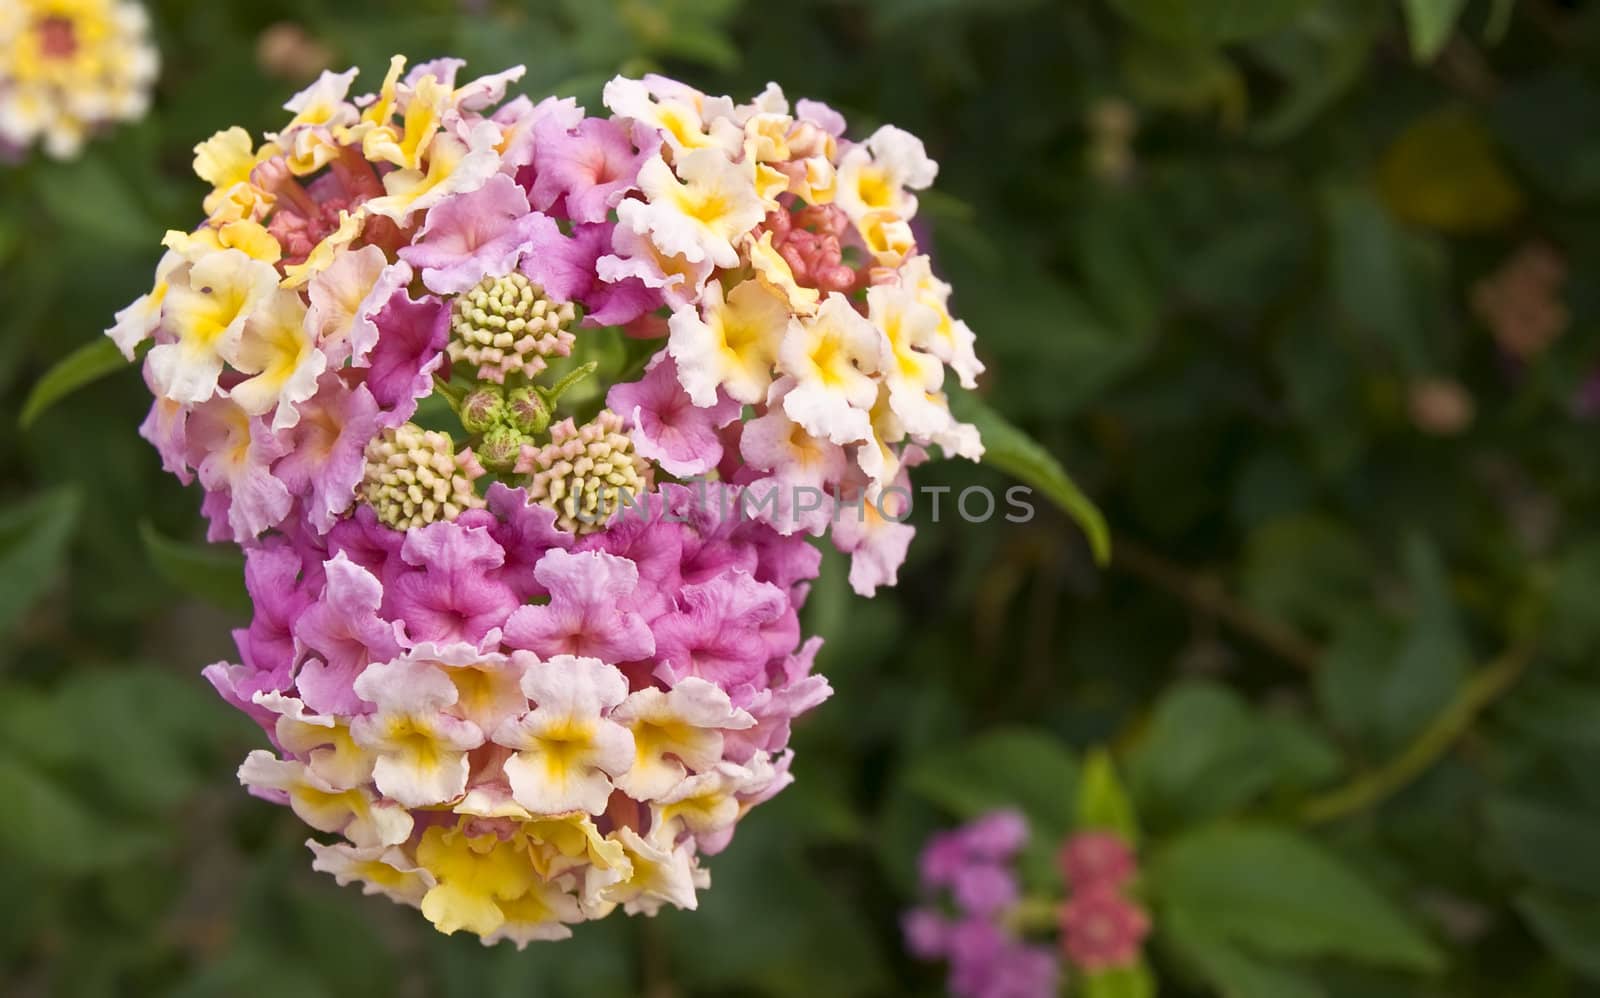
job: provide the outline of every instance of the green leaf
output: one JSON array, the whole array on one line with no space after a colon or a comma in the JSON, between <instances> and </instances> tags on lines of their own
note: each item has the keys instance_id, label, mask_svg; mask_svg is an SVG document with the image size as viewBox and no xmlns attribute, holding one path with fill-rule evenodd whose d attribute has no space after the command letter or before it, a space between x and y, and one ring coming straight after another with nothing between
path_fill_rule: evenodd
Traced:
<instances>
[{"instance_id":1,"label":"green leaf","mask_svg":"<svg viewBox=\"0 0 1600 998\"><path fill-rule=\"evenodd\" d=\"M139 530L147 554L159 575L180 590L223 609L249 613L251 602L244 585L244 564L242 556L231 546L192 544L173 540L163 535L148 521L141 521Z\"/></svg>"},{"instance_id":2,"label":"green leaf","mask_svg":"<svg viewBox=\"0 0 1600 998\"><path fill-rule=\"evenodd\" d=\"M1373 565L1360 538L1348 523L1314 514L1293 514L1270 521L1250 533L1246 539L1241 566L1241 590L1245 601L1268 617L1311 629L1325 628L1344 618L1351 607L1367 605Z\"/></svg>"},{"instance_id":3,"label":"green leaf","mask_svg":"<svg viewBox=\"0 0 1600 998\"><path fill-rule=\"evenodd\" d=\"M160 837L123 828L112 829L104 825L94 810L38 771L16 759L0 758L0 799L7 803L0 811L0 854L14 857L50 873L81 874L121 863L160 844Z\"/></svg>"},{"instance_id":4,"label":"green leaf","mask_svg":"<svg viewBox=\"0 0 1600 998\"><path fill-rule=\"evenodd\" d=\"M1514 221L1525 206L1525 198L1516 180L1504 164L1494 138L1472 110L1448 104L1416 119L1394 141L1380 159L1377 180L1386 208L1399 219L1453 234L1472 234L1504 227Z\"/></svg>"},{"instance_id":5,"label":"green leaf","mask_svg":"<svg viewBox=\"0 0 1600 998\"><path fill-rule=\"evenodd\" d=\"M81 497L74 486L55 489L0 511L0 634L10 633L25 613L53 582L65 559L69 542L74 532L81 504Z\"/></svg>"},{"instance_id":6,"label":"green leaf","mask_svg":"<svg viewBox=\"0 0 1600 998\"><path fill-rule=\"evenodd\" d=\"M77 237L86 244L97 244L109 249L121 248L144 251L158 243L162 229L140 200L134 187L110 165L110 158L86 157L36 174L39 198L47 210L66 227L76 231Z\"/></svg>"},{"instance_id":7,"label":"green leaf","mask_svg":"<svg viewBox=\"0 0 1600 998\"><path fill-rule=\"evenodd\" d=\"M1284 26L1317 0L1111 0L1111 6L1119 13L1146 31L1179 43L1200 45L1235 42L1264 35Z\"/></svg>"},{"instance_id":8,"label":"green leaf","mask_svg":"<svg viewBox=\"0 0 1600 998\"><path fill-rule=\"evenodd\" d=\"M1082 979L1082 993L1085 998L1153 998L1156 994L1156 982L1148 966L1141 960L1132 966L1085 973Z\"/></svg>"},{"instance_id":9,"label":"green leaf","mask_svg":"<svg viewBox=\"0 0 1600 998\"><path fill-rule=\"evenodd\" d=\"M1367 189L1353 186L1330 185L1322 191L1321 204L1329 234L1330 286L1341 317L1391 355L1398 368L1410 375L1423 374L1432 367L1428 344L1423 335L1422 304L1409 236L1390 216L1383 203Z\"/></svg>"},{"instance_id":10,"label":"green leaf","mask_svg":"<svg viewBox=\"0 0 1600 998\"><path fill-rule=\"evenodd\" d=\"M1266 955L1287 958L1333 957L1430 973L1443 967L1443 956L1405 915L1343 861L1292 828L1262 823L1216 824L1184 833L1155 854L1147 866L1146 883L1163 910L1170 908L1203 925L1223 941Z\"/></svg>"},{"instance_id":11,"label":"green leaf","mask_svg":"<svg viewBox=\"0 0 1600 998\"><path fill-rule=\"evenodd\" d=\"M1075 829L1102 829L1114 831L1130 843L1138 842L1138 830L1132 803L1118 778L1110 753L1103 748L1091 751L1084 761L1077 797Z\"/></svg>"},{"instance_id":12,"label":"green leaf","mask_svg":"<svg viewBox=\"0 0 1600 998\"><path fill-rule=\"evenodd\" d=\"M23 428L28 429L41 413L77 390L109 374L126 367L128 363L110 338L100 337L78 348L58 362L36 382L23 405L19 421Z\"/></svg>"},{"instance_id":13,"label":"green leaf","mask_svg":"<svg viewBox=\"0 0 1600 998\"><path fill-rule=\"evenodd\" d=\"M1038 836L1059 836L1071 829L1075 788L1079 779L1077 759L1059 739L1044 732L1019 727L988 732L946 750L924 755L908 773L907 782L920 795L965 819L988 811L1008 807L1022 809L1033 822Z\"/></svg>"},{"instance_id":14,"label":"green leaf","mask_svg":"<svg viewBox=\"0 0 1600 998\"><path fill-rule=\"evenodd\" d=\"M1093 502L1083 493L1054 456L970 392L956 391L951 394L951 407L957 417L976 426L985 446L983 461L1041 491L1073 519L1085 533L1096 561L1102 565L1110 563L1111 539L1105 519Z\"/></svg>"},{"instance_id":15,"label":"green leaf","mask_svg":"<svg viewBox=\"0 0 1600 998\"><path fill-rule=\"evenodd\" d=\"M1402 0L1407 22L1413 56L1419 62L1430 62L1442 49L1449 39L1458 20L1466 5L1466 0Z\"/></svg>"},{"instance_id":16,"label":"green leaf","mask_svg":"<svg viewBox=\"0 0 1600 998\"><path fill-rule=\"evenodd\" d=\"M1501 798L1489 801L1485 813L1488 826L1501 854L1522 873L1538 884L1580 893L1600 900L1600 853L1595 847L1600 841L1600 819L1531 801Z\"/></svg>"},{"instance_id":17,"label":"green leaf","mask_svg":"<svg viewBox=\"0 0 1600 998\"><path fill-rule=\"evenodd\" d=\"M1212 929L1205 917L1192 917L1175 909L1162 909L1159 920L1162 941L1182 959L1193 966L1224 998L1324 998L1326 992L1313 980L1289 968L1275 966L1245 952Z\"/></svg>"},{"instance_id":18,"label":"green leaf","mask_svg":"<svg viewBox=\"0 0 1600 998\"><path fill-rule=\"evenodd\" d=\"M1600 901L1590 900L1578 901L1539 891L1527 891L1515 898L1516 908L1535 933L1555 954L1590 981L1600 983Z\"/></svg>"},{"instance_id":19,"label":"green leaf","mask_svg":"<svg viewBox=\"0 0 1600 998\"><path fill-rule=\"evenodd\" d=\"M1423 728L1468 678L1470 655L1445 570L1432 543L1417 534L1406 539L1404 555L1414 608L1411 620L1401 627L1369 614L1351 616L1341 627L1316 678L1317 690L1328 715L1344 732L1381 752L1394 749Z\"/></svg>"},{"instance_id":20,"label":"green leaf","mask_svg":"<svg viewBox=\"0 0 1600 998\"><path fill-rule=\"evenodd\" d=\"M1338 752L1314 731L1288 717L1263 717L1231 690L1209 682L1187 682L1174 687L1157 705L1141 736L1127 756L1128 780L1141 817L1150 828L1171 828L1221 816L1246 805L1275 787L1302 788L1326 782L1341 769Z\"/></svg>"}]
</instances>

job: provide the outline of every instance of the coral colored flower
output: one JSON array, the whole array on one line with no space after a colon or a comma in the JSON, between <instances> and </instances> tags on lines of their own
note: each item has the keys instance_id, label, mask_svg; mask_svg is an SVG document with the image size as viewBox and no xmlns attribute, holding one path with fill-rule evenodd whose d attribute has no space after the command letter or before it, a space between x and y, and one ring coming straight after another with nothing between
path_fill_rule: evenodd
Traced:
<instances>
[{"instance_id":1,"label":"coral colored flower","mask_svg":"<svg viewBox=\"0 0 1600 998\"><path fill-rule=\"evenodd\" d=\"M1074 890L1100 885L1120 888L1133 878L1137 869L1133 851L1121 836L1108 831L1085 831L1073 835L1064 842L1057 856L1058 866L1068 887Z\"/></svg>"},{"instance_id":2,"label":"coral colored flower","mask_svg":"<svg viewBox=\"0 0 1600 998\"><path fill-rule=\"evenodd\" d=\"M1087 970L1094 971L1130 965L1138 958L1140 947L1150 928L1149 918L1139 906L1125 897L1111 884L1102 883L1075 890L1060 911L1063 950L1073 962Z\"/></svg>"}]
</instances>

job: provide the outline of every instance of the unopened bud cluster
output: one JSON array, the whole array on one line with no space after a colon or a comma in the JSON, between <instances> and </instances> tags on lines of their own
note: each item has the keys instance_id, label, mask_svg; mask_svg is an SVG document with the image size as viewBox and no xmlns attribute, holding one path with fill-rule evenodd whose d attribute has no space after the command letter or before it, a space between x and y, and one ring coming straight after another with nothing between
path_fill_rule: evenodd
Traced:
<instances>
[{"instance_id":1,"label":"unopened bud cluster","mask_svg":"<svg viewBox=\"0 0 1600 998\"><path fill-rule=\"evenodd\" d=\"M529 501L555 509L559 527L581 535L602 529L625 497L642 497L652 486L652 467L637 455L620 417L605 409L593 420L578 428L570 418L554 426L549 445L525 451L516 469L531 476L527 488Z\"/></svg>"},{"instance_id":2,"label":"unopened bud cluster","mask_svg":"<svg viewBox=\"0 0 1600 998\"><path fill-rule=\"evenodd\" d=\"M478 286L456 298L452 304L449 355L452 361L475 365L479 379L503 384L508 375L520 374L531 378L545 369L549 356L567 356L575 339L570 329L577 317L572 302L555 303L541 289L522 274L514 272L503 277L486 277Z\"/></svg>"},{"instance_id":3,"label":"unopened bud cluster","mask_svg":"<svg viewBox=\"0 0 1600 998\"><path fill-rule=\"evenodd\" d=\"M470 459L456 454L451 436L443 432L428 431L408 422L373 439L366 448L364 474L360 489L362 498L373 508L382 523L403 531L443 520L453 520L469 508L481 508L484 504L473 488Z\"/></svg>"}]
</instances>

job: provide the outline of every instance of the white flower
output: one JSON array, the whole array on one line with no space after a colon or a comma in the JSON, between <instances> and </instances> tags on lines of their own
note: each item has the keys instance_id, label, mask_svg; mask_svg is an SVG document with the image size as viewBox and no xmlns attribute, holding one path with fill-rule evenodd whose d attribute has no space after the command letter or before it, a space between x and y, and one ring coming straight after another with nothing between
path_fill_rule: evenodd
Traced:
<instances>
[{"instance_id":1,"label":"white flower","mask_svg":"<svg viewBox=\"0 0 1600 998\"><path fill-rule=\"evenodd\" d=\"M627 728L603 715L627 697L627 681L616 667L592 658L558 655L541 663L529 652L517 652L512 658L527 662L521 690L537 706L522 717L505 722L494 734L494 742L516 751L503 765L516 802L537 814L553 814L580 809L596 815L604 811L612 789L612 779L627 771L634 757L633 737Z\"/></svg>"},{"instance_id":2,"label":"white flower","mask_svg":"<svg viewBox=\"0 0 1600 998\"><path fill-rule=\"evenodd\" d=\"M659 153L644 163L637 181L648 200L627 199L618 206L619 221L640 234L648 234L663 254L680 255L691 264L709 258L717 267L732 268L740 261L733 241L760 223L766 214L750 173L717 150L699 149L679 157L676 175Z\"/></svg>"},{"instance_id":3,"label":"white flower","mask_svg":"<svg viewBox=\"0 0 1600 998\"><path fill-rule=\"evenodd\" d=\"M185 270L180 268L173 274L162 307L162 329L173 341L156 344L148 356L153 381L158 392L171 400L187 404L204 402L215 394L224 359L236 349L250 316L270 301L278 286L276 269L233 248L204 255Z\"/></svg>"},{"instance_id":4,"label":"white flower","mask_svg":"<svg viewBox=\"0 0 1600 998\"><path fill-rule=\"evenodd\" d=\"M847 297L830 292L815 316L792 321L778 352L778 369L795 379L795 386L784 398L784 411L810 434L844 444L866 439L870 432L868 413L878 396L878 385L871 375L878 371L883 333L854 309Z\"/></svg>"},{"instance_id":5,"label":"white flower","mask_svg":"<svg viewBox=\"0 0 1600 998\"><path fill-rule=\"evenodd\" d=\"M749 405L762 401L772 380L773 365L791 318L785 303L756 280L739 283L724 301L721 285L714 282L707 286L701 310L686 308L673 313L669 321L668 351L677 365L680 381L696 406L715 406L719 387L735 400Z\"/></svg>"},{"instance_id":6,"label":"white flower","mask_svg":"<svg viewBox=\"0 0 1600 998\"><path fill-rule=\"evenodd\" d=\"M863 143L848 150L842 158L837 173L836 202L858 226L869 213L888 210L906 221L913 217L917 209L917 198L909 191L924 189L932 185L937 173L937 164L927 157L922 141L908 132L891 125L884 125Z\"/></svg>"}]
</instances>

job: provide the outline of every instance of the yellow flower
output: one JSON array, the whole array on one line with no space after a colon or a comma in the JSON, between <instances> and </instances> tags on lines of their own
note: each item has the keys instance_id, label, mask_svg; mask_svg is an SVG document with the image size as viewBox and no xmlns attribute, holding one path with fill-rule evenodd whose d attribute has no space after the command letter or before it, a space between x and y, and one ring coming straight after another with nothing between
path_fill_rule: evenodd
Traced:
<instances>
[{"instance_id":1,"label":"yellow flower","mask_svg":"<svg viewBox=\"0 0 1600 998\"><path fill-rule=\"evenodd\" d=\"M251 316L270 299L278 278L274 268L233 248L206 253L189 266L186 273L175 272L162 307L163 325L175 338L173 342L157 344L149 354L152 379L158 391L175 402L200 403L213 396L224 362L236 347Z\"/></svg>"},{"instance_id":2,"label":"yellow flower","mask_svg":"<svg viewBox=\"0 0 1600 998\"><path fill-rule=\"evenodd\" d=\"M205 197L203 206L212 220L224 222L264 216L274 204L276 196L254 184L250 176L256 166L277 153L277 147L269 142L256 151L248 131L236 126L219 132L194 147L193 169L198 177L212 185L213 191Z\"/></svg>"},{"instance_id":3,"label":"yellow flower","mask_svg":"<svg viewBox=\"0 0 1600 998\"><path fill-rule=\"evenodd\" d=\"M148 39L148 19L142 7L127 0L7 0L0 4L0 139L22 147L42 138L45 151L58 159L75 155L91 129L103 123L141 118L148 107L150 89L158 69L158 55Z\"/></svg>"},{"instance_id":4,"label":"yellow flower","mask_svg":"<svg viewBox=\"0 0 1600 998\"><path fill-rule=\"evenodd\" d=\"M476 190L499 170L499 157L497 149L501 136L499 126L485 120L474 126L465 142L450 133L439 133L429 145L425 169L408 168L394 170L383 177L386 196L364 203L364 209L403 224L412 214L428 209L452 195Z\"/></svg>"},{"instance_id":5,"label":"yellow flower","mask_svg":"<svg viewBox=\"0 0 1600 998\"><path fill-rule=\"evenodd\" d=\"M637 181L647 200L627 199L618 206L619 222L641 234L647 234L664 254L679 254L692 263L710 259L717 267L732 268L740 262L733 241L759 224L767 213L752 177L743 165L732 163L720 150L701 149L682 154L672 168L657 154L641 167Z\"/></svg>"},{"instance_id":6,"label":"yellow flower","mask_svg":"<svg viewBox=\"0 0 1600 998\"><path fill-rule=\"evenodd\" d=\"M714 406L719 386L734 400L751 405L762 401L773 377L772 367L791 318L788 305L758 280L739 283L724 301L721 285L712 281L703 296L703 312L691 308L679 310L669 320L669 351L678 368L679 377L695 406Z\"/></svg>"},{"instance_id":7,"label":"yellow flower","mask_svg":"<svg viewBox=\"0 0 1600 998\"><path fill-rule=\"evenodd\" d=\"M280 289L266 306L259 310L246 325L242 338L227 359L234 368L250 376L230 390L230 397L252 416L275 412L272 424L274 430L286 429L298 424L299 414L296 405L315 394L317 380L326 366L326 356L318 349L305 324L306 307L299 294Z\"/></svg>"},{"instance_id":8,"label":"yellow flower","mask_svg":"<svg viewBox=\"0 0 1600 998\"><path fill-rule=\"evenodd\" d=\"M423 158L440 127L441 120L453 97L452 91L440 84L433 74L426 74L406 96L402 127L397 131L392 124L382 124L366 133L363 139L363 153L372 161L386 161L406 170L417 170L421 167Z\"/></svg>"},{"instance_id":9,"label":"yellow flower","mask_svg":"<svg viewBox=\"0 0 1600 998\"><path fill-rule=\"evenodd\" d=\"M286 265L281 285L286 289L298 289L318 274L330 267L341 252L349 247L361 233L365 224L365 213L359 210L355 212L341 211L339 224L335 231L323 238L302 263Z\"/></svg>"},{"instance_id":10,"label":"yellow flower","mask_svg":"<svg viewBox=\"0 0 1600 998\"><path fill-rule=\"evenodd\" d=\"M469 837L462 830L428 827L417 848L417 862L438 881L422 898L421 911L440 932L450 934L463 929L482 936L499 930L507 920L499 902L519 898L535 887L538 879L524 850L512 841L503 841L492 835Z\"/></svg>"}]
</instances>

